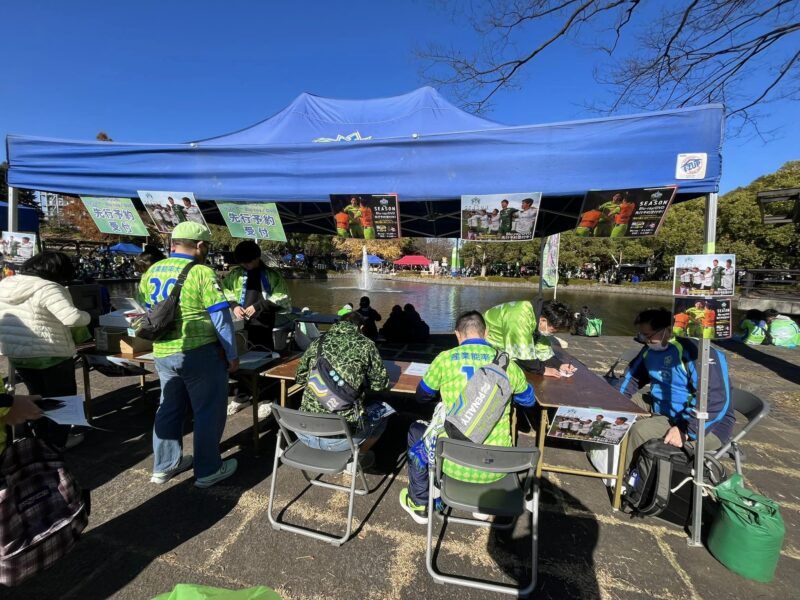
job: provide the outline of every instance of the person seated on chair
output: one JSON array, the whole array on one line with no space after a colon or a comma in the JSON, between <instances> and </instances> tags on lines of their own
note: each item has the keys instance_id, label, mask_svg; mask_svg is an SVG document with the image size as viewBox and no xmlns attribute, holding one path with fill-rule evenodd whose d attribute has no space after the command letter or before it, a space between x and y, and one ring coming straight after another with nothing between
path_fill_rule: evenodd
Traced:
<instances>
[{"instance_id":1,"label":"person seated on chair","mask_svg":"<svg viewBox=\"0 0 800 600\"><path fill-rule=\"evenodd\" d=\"M558 331L570 329L574 316L572 310L565 304L554 301L547 301L542 304L541 314L537 320L531 301L513 301L495 306L487 311L485 317L488 330L487 339L492 346L505 352L525 370L550 377L560 378L563 373L574 372L575 367L558 359L553 351L550 338Z\"/></svg>"},{"instance_id":2,"label":"person seated on chair","mask_svg":"<svg viewBox=\"0 0 800 600\"><path fill-rule=\"evenodd\" d=\"M401 305L394 305L389 316L380 331L380 333L387 341L392 343L401 341L404 339L405 331L405 324L403 311Z\"/></svg>"},{"instance_id":3,"label":"person seated on chair","mask_svg":"<svg viewBox=\"0 0 800 600\"><path fill-rule=\"evenodd\" d=\"M696 440L698 423L691 409L696 406L700 357L697 341L689 338L672 336L672 313L664 308L653 308L640 312L634 322L638 330L638 340L645 346L628 366L618 385L619 392L630 398L646 385L650 384L650 393L644 397L645 406L653 415L649 418L637 420L630 429L626 466L630 464L637 449L651 439L660 438L667 444L693 452ZM724 354L712 346L709 362L708 407L709 418L706 422L705 450L717 450L730 439L735 422L727 364Z\"/></svg>"},{"instance_id":4,"label":"person seated on chair","mask_svg":"<svg viewBox=\"0 0 800 600\"><path fill-rule=\"evenodd\" d=\"M419 420L410 426L408 436L408 465L409 487L401 489L399 501L402 507L418 524L428 523L428 502L429 450L434 447L436 437L443 434L443 418L458 402L461 394L475 370L494 361L498 351L491 347L486 339L486 323L478 311L469 311L459 316L456 323L455 332L459 345L455 348L442 352L436 357L418 386L416 394L418 402L429 402L439 396L441 401L430 425ZM529 407L535 404L534 388L527 382L523 371L511 360L506 370L513 396L513 401L522 406ZM451 478L474 483L488 483L500 479L504 475L476 470L445 463L445 469ZM502 416L484 442L485 445L512 447L510 422L511 402L508 403Z\"/></svg>"},{"instance_id":5,"label":"person seated on chair","mask_svg":"<svg viewBox=\"0 0 800 600\"><path fill-rule=\"evenodd\" d=\"M771 343L776 346L788 348L796 348L800 343L800 328L796 322L788 316L782 315L775 309L768 309L763 313L768 326L768 330Z\"/></svg>"},{"instance_id":6,"label":"person seated on chair","mask_svg":"<svg viewBox=\"0 0 800 600\"><path fill-rule=\"evenodd\" d=\"M257 243L251 240L246 240L239 243L234 250L234 257L238 265L232 269L222 282L223 293L231 306L235 317L244 320L249 346L257 351L270 351L274 350L273 332L277 313L290 311L291 307L291 300L286 282L277 270L267 267L261 259L261 250ZM227 413L232 415L250 405L253 396L248 392L240 392L234 400L229 403ZM262 404L259 408L259 418L264 418L270 414L269 404Z\"/></svg>"},{"instance_id":7,"label":"person seated on chair","mask_svg":"<svg viewBox=\"0 0 800 600\"><path fill-rule=\"evenodd\" d=\"M354 406L337 413L345 418L351 428L353 442L361 447L360 463L365 469L374 459L374 455L368 451L385 431L388 418L386 405L382 403L368 404L364 396L367 391L384 392L389 386L389 376L374 342L362 334L364 319L358 312L351 311L345 315L318 339L314 340L301 358L296 373L296 383L305 387L301 402L301 410L313 413L329 413L328 409L321 405L308 383L310 373L315 366L321 343L321 353L347 384L361 393L360 401ZM308 435L298 434L302 442L313 448L336 451L350 449L346 438L322 438Z\"/></svg>"},{"instance_id":8,"label":"person seated on chair","mask_svg":"<svg viewBox=\"0 0 800 600\"><path fill-rule=\"evenodd\" d=\"M378 333L376 323L377 322L381 321L382 317L370 304L370 300L368 296L364 296L360 298L358 313L364 318L364 325L363 334L373 340L377 338Z\"/></svg>"}]
</instances>

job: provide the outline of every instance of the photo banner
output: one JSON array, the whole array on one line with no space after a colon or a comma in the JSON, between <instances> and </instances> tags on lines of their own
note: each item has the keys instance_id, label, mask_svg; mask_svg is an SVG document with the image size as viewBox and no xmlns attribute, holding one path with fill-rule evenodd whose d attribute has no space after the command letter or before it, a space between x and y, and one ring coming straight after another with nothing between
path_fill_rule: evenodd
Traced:
<instances>
[{"instance_id":1,"label":"photo banner","mask_svg":"<svg viewBox=\"0 0 800 600\"><path fill-rule=\"evenodd\" d=\"M529 241L533 239L542 196L542 192L529 192L525 193L480 195L461 195L461 238L472 241Z\"/></svg>"},{"instance_id":2,"label":"photo banner","mask_svg":"<svg viewBox=\"0 0 800 600\"><path fill-rule=\"evenodd\" d=\"M673 296L699 296L730 297L734 295L736 269L736 257L732 254L702 254L698 255L676 255L674 265Z\"/></svg>"},{"instance_id":3,"label":"photo banner","mask_svg":"<svg viewBox=\"0 0 800 600\"><path fill-rule=\"evenodd\" d=\"M578 237L614 238L651 236L656 234L676 193L677 187L669 186L658 188L613 190L607 191L591 191L586 194L581 212L575 232Z\"/></svg>"},{"instance_id":4,"label":"photo banner","mask_svg":"<svg viewBox=\"0 0 800 600\"><path fill-rule=\"evenodd\" d=\"M638 416L634 413L603 410L595 408L584 408L561 406L557 411L552 424L548 433L548 437L591 442L618 446Z\"/></svg>"},{"instance_id":5,"label":"photo banner","mask_svg":"<svg viewBox=\"0 0 800 600\"><path fill-rule=\"evenodd\" d=\"M401 237L398 198L397 194L341 194L330 196L330 200L338 237L361 239L395 239Z\"/></svg>"},{"instance_id":6,"label":"photo banner","mask_svg":"<svg viewBox=\"0 0 800 600\"><path fill-rule=\"evenodd\" d=\"M731 299L711 298L693 298L684 296L675 298L673 309L673 335L696 338L715 339L727 339L733 336L732 323L732 312L733 308Z\"/></svg>"},{"instance_id":7,"label":"photo banner","mask_svg":"<svg viewBox=\"0 0 800 600\"><path fill-rule=\"evenodd\" d=\"M560 234L555 234L546 238L545 246L543 251L542 276L544 287L551 288L556 288L559 278L558 271L560 238Z\"/></svg>"},{"instance_id":8,"label":"photo banner","mask_svg":"<svg viewBox=\"0 0 800 600\"><path fill-rule=\"evenodd\" d=\"M137 191L139 196L159 232L164 233L170 233L175 226L182 222L191 221L203 225L207 225L192 192L146 191Z\"/></svg>"},{"instance_id":9,"label":"photo banner","mask_svg":"<svg viewBox=\"0 0 800 600\"><path fill-rule=\"evenodd\" d=\"M230 202L216 201L217 206L221 213L232 237L285 242L286 238L276 203L249 202Z\"/></svg>"},{"instance_id":10,"label":"photo banner","mask_svg":"<svg viewBox=\"0 0 800 600\"><path fill-rule=\"evenodd\" d=\"M128 198L102 197L81 197L82 202L100 232L108 234L139 236L149 236L148 231L140 216L135 208L132 200Z\"/></svg>"},{"instance_id":11,"label":"photo banner","mask_svg":"<svg viewBox=\"0 0 800 600\"><path fill-rule=\"evenodd\" d=\"M24 232L19 232L3 231L0 240L0 249L4 262L15 264L21 264L33 256L38 253L36 234Z\"/></svg>"}]
</instances>

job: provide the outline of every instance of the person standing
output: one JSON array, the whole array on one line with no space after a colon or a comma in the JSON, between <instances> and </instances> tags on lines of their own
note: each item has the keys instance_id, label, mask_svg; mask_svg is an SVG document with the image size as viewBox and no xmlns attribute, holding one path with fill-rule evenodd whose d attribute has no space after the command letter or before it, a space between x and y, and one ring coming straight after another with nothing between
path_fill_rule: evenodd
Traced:
<instances>
[{"instance_id":1,"label":"person standing","mask_svg":"<svg viewBox=\"0 0 800 600\"><path fill-rule=\"evenodd\" d=\"M694 267L692 271L692 287L696 290L701 290L704 278L703 274L698 267Z\"/></svg>"},{"instance_id":2,"label":"person standing","mask_svg":"<svg viewBox=\"0 0 800 600\"><path fill-rule=\"evenodd\" d=\"M358 239L364 239L364 233L361 221L361 210L358 199L357 197L353 196L350 200L350 204L343 209L345 213L347 213L350 219L349 225L350 237Z\"/></svg>"},{"instance_id":3,"label":"person standing","mask_svg":"<svg viewBox=\"0 0 800 600\"><path fill-rule=\"evenodd\" d=\"M623 193L615 193L610 201L604 203L598 206L601 215L594 232L594 237L610 237L613 229L616 215L619 213L623 198Z\"/></svg>"},{"instance_id":4,"label":"person standing","mask_svg":"<svg viewBox=\"0 0 800 600\"><path fill-rule=\"evenodd\" d=\"M733 269L732 264L732 260L727 258L726 264L723 270L722 281L722 287L725 293L733 293L735 273L734 267Z\"/></svg>"},{"instance_id":5,"label":"person standing","mask_svg":"<svg viewBox=\"0 0 800 600\"><path fill-rule=\"evenodd\" d=\"M372 208L369 207L366 199L362 197L359 202L360 210L360 221L363 231L365 240L371 240L376 239L376 234L374 222L374 216Z\"/></svg>"},{"instance_id":6,"label":"person standing","mask_svg":"<svg viewBox=\"0 0 800 600\"><path fill-rule=\"evenodd\" d=\"M201 212L198 206L192 204L190 197L183 197L182 200L187 221L193 222L202 225L206 225L204 220Z\"/></svg>"},{"instance_id":7,"label":"person standing","mask_svg":"<svg viewBox=\"0 0 800 600\"><path fill-rule=\"evenodd\" d=\"M533 199L529 198L524 198L521 203L521 209L517 215L516 230L517 233L523 236L533 237L533 231L537 217L537 209L533 208Z\"/></svg>"},{"instance_id":8,"label":"person standing","mask_svg":"<svg viewBox=\"0 0 800 600\"><path fill-rule=\"evenodd\" d=\"M588 237L593 236L596 227L602 215L600 211L596 209L591 209L582 213L578 226L575 231L575 235L578 237Z\"/></svg>"},{"instance_id":9,"label":"person standing","mask_svg":"<svg viewBox=\"0 0 800 600\"><path fill-rule=\"evenodd\" d=\"M66 287L74 278L74 265L68 256L59 252L44 252L29 259L23 264L18 275L0 280L0 353L8 358L31 394L48 397L77 395L74 360L75 348L71 328L85 327L91 320L90 314L76 308ZM34 433L60 449L71 447L82 441L82 434L69 439L70 427L56 424L47 418L33 424Z\"/></svg>"},{"instance_id":10,"label":"person standing","mask_svg":"<svg viewBox=\"0 0 800 600\"><path fill-rule=\"evenodd\" d=\"M226 401L228 393L228 372L236 371L239 363L229 305L212 269L204 264L210 250L211 233L207 227L191 222L184 222L175 227L172 233L172 251L169 258L153 264L144 274L139 285L139 301L148 309L167 299L181 272L189 265L193 265L186 276L172 329L153 343L156 367L162 391L153 431L154 466L151 482L161 484L194 466L195 487L206 488L231 476L237 469L237 459L222 460L219 448L226 420ZM193 434L195 458L183 454L182 442L184 418L190 405L194 416Z\"/></svg>"},{"instance_id":11,"label":"person standing","mask_svg":"<svg viewBox=\"0 0 800 600\"><path fill-rule=\"evenodd\" d=\"M167 199L169 206L177 221L177 224L179 224L187 221L187 218L185 208L181 205L176 204L174 198L170 196Z\"/></svg>"},{"instance_id":12,"label":"person standing","mask_svg":"<svg viewBox=\"0 0 800 600\"><path fill-rule=\"evenodd\" d=\"M337 236L343 238L349 238L350 236L349 228L350 218L348 214L343 210L341 210L335 214L335 219L337 232Z\"/></svg>"},{"instance_id":13,"label":"person standing","mask_svg":"<svg viewBox=\"0 0 800 600\"><path fill-rule=\"evenodd\" d=\"M719 292L723 287L723 278L725 270L724 267L720 266L718 260L714 259L712 264L713 264L711 271L712 275L712 290L715 292Z\"/></svg>"},{"instance_id":14,"label":"person standing","mask_svg":"<svg viewBox=\"0 0 800 600\"><path fill-rule=\"evenodd\" d=\"M617 212L614 216L614 226L611 232L610 237L614 238L623 237L627 234L630 221L636 209L636 203L628 200L627 194L623 195Z\"/></svg>"},{"instance_id":15,"label":"person standing","mask_svg":"<svg viewBox=\"0 0 800 600\"><path fill-rule=\"evenodd\" d=\"M234 257L238 265L232 269L222 282L223 293L233 309L234 316L245 321L249 345L258 351L272 351L274 347L273 331L278 313L283 312L288 313L291 309L291 300L286 282L278 270L267 267L261 259L261 248L253 240L246 240L239 243L234 250ZM229 416L248 406L252 399L249 394L240 394L228 407ZM269 413L269 405L265 404L259 407L259 416L264 419Z\"/></svg>"},{"instance_id":16,"label":"person standing","mask_svg":"<svg viewBox=\"0 0 800 600\"><path fill-rule=\"evenodd\" d=\"M501 209L499 213L500 221L500 225L499 232L502 237L512 232L512 221L518 212L518 209L509 207L509 202L506 198L501 201Z\"/></svg>"}]
</instances>

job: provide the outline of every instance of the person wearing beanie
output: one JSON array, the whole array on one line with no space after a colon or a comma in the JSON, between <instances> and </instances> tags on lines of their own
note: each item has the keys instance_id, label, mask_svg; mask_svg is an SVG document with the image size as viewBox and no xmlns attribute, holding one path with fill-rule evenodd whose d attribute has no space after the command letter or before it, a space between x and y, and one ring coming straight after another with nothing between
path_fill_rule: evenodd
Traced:
<instances>
[{"instance_id":1,"label":"person wearing beanie","mask_svg":"<svg viewBox=\"0 0 800 600\"><path fill-rule=\"evenodd\" d=\"M139 300L147 310L168 298L182 271L191 264L183 284L173 327L153 343L156 370L159 376L162 392L153 430L154 467L151 482L162 484L182 472L194 467L195 487L207 488L233 475L237 467L237 459L222 460L219 447L226 421L226 402L228 394L228 373L237 370L239 365L233 323L228 304L213 270L205 264L210 249L211 233L205 225L185 220L173 229L170 256L153 264L143 275L139 287ZM190 405L194 416L193 433L194 456L183 454L183 428L185 416Z\"/></svg>"},{"instance_id":2,"label":"person wearing beanie","mask_svg":"<svg viewBox=\"0 0 800 600\"><path fill-rule=\"evenodd\" d=\"M272 351L274 347L273 332L277 313L287 312L291 311L291 300L286 282L278 270L267 267L261 259L261 249L254 240L246 240L239 243L234 250L234 257L238 265L232 269L222 282L223 291L232 308L235 317L244 320L248 338L249 346L258 351ZM249 393L240 393L228 407L228 414L234 414L249 405L252 398ZM269 404L264 404L259 409L259 415L263 418L269 414Z\"/></svg>"}]
</instances>

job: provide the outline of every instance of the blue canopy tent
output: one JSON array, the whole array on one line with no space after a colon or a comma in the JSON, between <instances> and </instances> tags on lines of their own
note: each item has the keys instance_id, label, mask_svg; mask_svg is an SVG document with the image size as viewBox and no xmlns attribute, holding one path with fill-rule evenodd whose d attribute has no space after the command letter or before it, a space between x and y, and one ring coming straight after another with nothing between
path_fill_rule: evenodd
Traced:
<instances>
[{"instance_id":1,"label":"blue canopy tent","mask_svg":"<svg viewBox=\"0 0 800 600\"><path fill-rule=\"evenodd\" d=\"M335 233L328 194L397 192L400 199L401 229L404 236L458 236L461 194L540 191L544 194L536 233L537 237L574 228L586 190L679 185L678 201L718 191L723 110L720 104L642 114L540 125L507 126L471 115L451 105L433 89L425 87L397 97L366 100L337 100L303 94L278 114L239 132L183 144L144 144L66 140L8 135L9 186L93 196L136 197L136 190L190 190L199 200L277 201L286 231ZM703 178L676 180L677 157L684 153L706 153L707 163ZM217 211L209 203L206 217L215 220Z\"/></svg>"},{"instance_id":2,"label":"blue canopy tent","mask_svg":"<svg viewBox=\"0 0 800 600\"><path fill-rule=\"evenodd\" d=\"M368 254L367 257L367 261L368 265L376 265L381 264L385 261L379 257L374 255ZM362 262L362 260L358 260L357 263L359 266Z\"/></svg>"},{"instance_id":3,"label":"blue canopy tent","mask_svg":"<svg viewBox=\"0 0 800 600\"><path fill-rule=\"evenodd\" d=\"M128 243L120 243L110 246L109 251L113 253L130 254L140 254L143 252L141 247L134 244Z\"/></svg>"},{"instance_id":4,"label":"blue canopy tent","mask_svg":"<svg viewBox=\"0 0 800 600\"><path fill-rule=\"evenodd\" d=\"M37 212L34 208L23 206L18 206L18 231L23 232L30 232L37 233L39 230L39 220ZM0 231L6 231L8 228L8 202L0 202Z\"/></svg>"}]
</instances>

